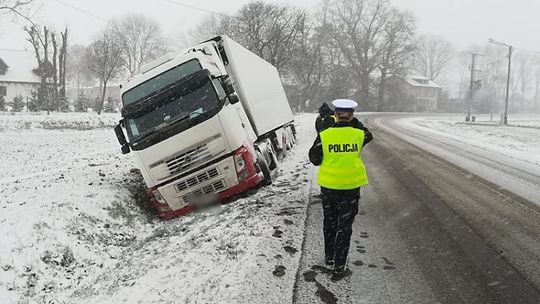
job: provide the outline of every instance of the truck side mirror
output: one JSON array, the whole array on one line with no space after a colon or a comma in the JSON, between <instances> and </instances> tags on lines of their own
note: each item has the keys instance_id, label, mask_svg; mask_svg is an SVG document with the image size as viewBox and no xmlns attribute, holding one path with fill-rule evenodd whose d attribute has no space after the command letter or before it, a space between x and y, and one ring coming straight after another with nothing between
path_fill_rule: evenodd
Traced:
<instances>
[{"instance_id":1,"label":"truck side mirror","mask_svg":"<svg viewBox=\"0 0 540 304\"><path fill-rule=\"evenodd\" d=\"M229 95L228 96L228 97L230 104L237 104L235 103L239 102L239 98L237 94L233 93Z\"/></svg>"},{"instance_id":2,"label":"truck side mirror","mask_svg":"<svg viewBox=\"0 0 540 304\"><path fill-rule=\"evenodd\" d=\"M222 78L222 85L225 92L228 96L236 92L235 91L235 90L231 79L229 75L224 75Z\"/></svg>"},{"instance_id":3,"label":"truck side mirror","mask_svg":"<svg viewBox=\"0 0 540 304\"><path fill-rule=\"evenodd\" d=\"M120 143L121 147L122 154L126 154L130 152L130 148L123 131L122 128L122 126L123 120L122 120L115 126L114 131L119 143Z\"/></svg>"}]
</instances>

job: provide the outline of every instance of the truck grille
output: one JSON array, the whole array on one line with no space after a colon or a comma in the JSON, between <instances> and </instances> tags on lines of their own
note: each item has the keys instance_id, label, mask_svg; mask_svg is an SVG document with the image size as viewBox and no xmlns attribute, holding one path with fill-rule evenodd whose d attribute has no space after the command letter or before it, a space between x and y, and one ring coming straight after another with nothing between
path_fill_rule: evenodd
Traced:
<instances>
[{"instance_id":1,"label":"truck grille","mask_svg":"<svg viewBox=\"0 0 540 304\"><path fill-rule=\"evenodd\" d=\"M211 157L211 154L206 144L205 144L196 148L176 156L166 161L166 165L171 175L178 173L193 166L194 165Z\"/></svg>"},{"instance_id":2,"label":"truck grille","mask_svg":"<svg viewBox=\"0 0 540 304\"><path fill-rule=\"evenodd\" d=\"M197 185L219 175L219 170L218 172L217 168L212 168L212 169L182 181L176 185L176 188L178 192L180 192L187 189Z\"/></svg>"},{"instance_id":3,"label":"truck grille","mask_svg":"<svg viewBox=\"0 0 540 304\"><path fill-rule=\"evenodd\" d=\"M226 186L225 182L222 180L213 183L205 186L194 191L188 194L183 196L182 198L185 203L189 202L191 197L193 196L206 194L210 194L215 193L225 188Z\"/></svg>"}]
</instances>

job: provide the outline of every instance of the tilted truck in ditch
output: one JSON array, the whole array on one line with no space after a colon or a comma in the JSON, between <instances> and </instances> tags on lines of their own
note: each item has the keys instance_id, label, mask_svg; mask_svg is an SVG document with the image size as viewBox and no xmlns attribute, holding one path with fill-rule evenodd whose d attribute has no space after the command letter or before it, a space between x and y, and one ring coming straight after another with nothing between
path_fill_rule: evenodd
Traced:
<instances>
[{"instance_id":1,"label":"tilted truck in ditch","mask_svg":"<svg viewBox=\"0 0 540 304\"><path fill-rule=\"evenodd\" d=\"M140 73L121 86L122 104L122 118L114 130L125 154L131 152L147 186L150 200L162 217L169 218L184 214L202 202L220 200L254 187L260 183L270 183L278 165L279 155L295 143L293 115L276 68L226 36L220 36L190 48L183 52L166 55L142 67Z\"/></svg>"}]
</instances>

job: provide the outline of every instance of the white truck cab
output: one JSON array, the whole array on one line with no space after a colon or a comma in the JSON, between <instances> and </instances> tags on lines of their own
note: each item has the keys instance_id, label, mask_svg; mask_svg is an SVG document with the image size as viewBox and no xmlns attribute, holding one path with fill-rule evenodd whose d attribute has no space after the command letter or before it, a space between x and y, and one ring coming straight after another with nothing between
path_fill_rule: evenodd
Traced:
<instances>
[{"instance_id":1,"label":"white truck cab","mask_svg":"<svg viewBox=\"0 0 540 304\"><path fill-rule=\"evenodd\" d=\"M124 154L132 152L146 184L151 201L162 217L169 218L181 215L193 209L198 203L211 200L222 200L234 194L242 192L264 181L271 182L271 172L277 168L277 154L294 144L293 117L276 68L227 37L219 36L180 53L168 54L142 67L140 73L121 86L122 102L122 119L115 130Z\"/></svg>"}]
</instances>

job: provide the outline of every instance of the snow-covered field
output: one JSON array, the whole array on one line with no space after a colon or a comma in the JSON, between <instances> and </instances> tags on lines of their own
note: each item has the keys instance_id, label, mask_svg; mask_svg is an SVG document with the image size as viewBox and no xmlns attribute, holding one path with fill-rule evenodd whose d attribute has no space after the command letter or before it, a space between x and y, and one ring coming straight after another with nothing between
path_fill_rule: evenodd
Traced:
<instances>
[{"instance_id":1,"label":"snow-covered field","mask_svg":"<svg viewBox=\"0 0 540 304\"><path fill-rule=\"evenodd\" d=\"M456 116L436 114L393 114L389 113L384 115L375 115L370 119L374 125L437 156L494 184L503 189L521 197L527 201L526 205L537 209L540 205L540 128L530 127L524 127L463 123L463 116ZM527 120L531 125L540 118L528 116ZM512 115L513 122L519 121L519 116Z\"/></svg>"},{"instance_id":2,"label":"snow-covered field","mask_svg":"<svg viewBox=\"0 0 540 304\"><path fill-rule=\"evenodd\" d=\"M118 118L118 114L97 116L93 114L54 114L50 116L38 115L0 115L0 234L0 303L261 303L281 303L290 301L300 254L307 200L310 187L307 151L315 135L312 127L315 115L296 116L300 143L283 162L280 175L273 185L252 192L225 205L167 221L159 220L146 203L143 185L138 175L130 170L134 167L130 155L122 155L112 129Z\"/></svg>"},{"instance_id":3,"label":"snow-covered field","mask_svg":"<svg viewBox=\"0 0 540 304\"><path fill-rule=\"evenodd\" d=\"M517 159L529 162L536 165L540 165L540 114L534 115L521 115L509 115L509 126L504 126L496 124L489 124L490 120L490 115L481 115L477 116L477 124L463 123L464 117L459 116L423 117L418 117L400 120L400 123L412 129L420 129L423 131L428 131L436 135L453 139L469 145L481 147L494 153L499 153Z\"/></svg>"},{"instance_id":4,"label":"snow-covered field","mask_svg":"<svg viewBox=\"0 0 540 304\"><path fill-rule=\"evenodd\" d=\"M120 118L120 114L106 114L98 115L91 113L51 113L51 115L47 115L44 113L14 113L0 112L0 131L7 130L19 130L40 129L53 130L57 129L80 130L85 130L102 129L106 128L111 129L115 126Z\"/></svg>"}]
</instances>

